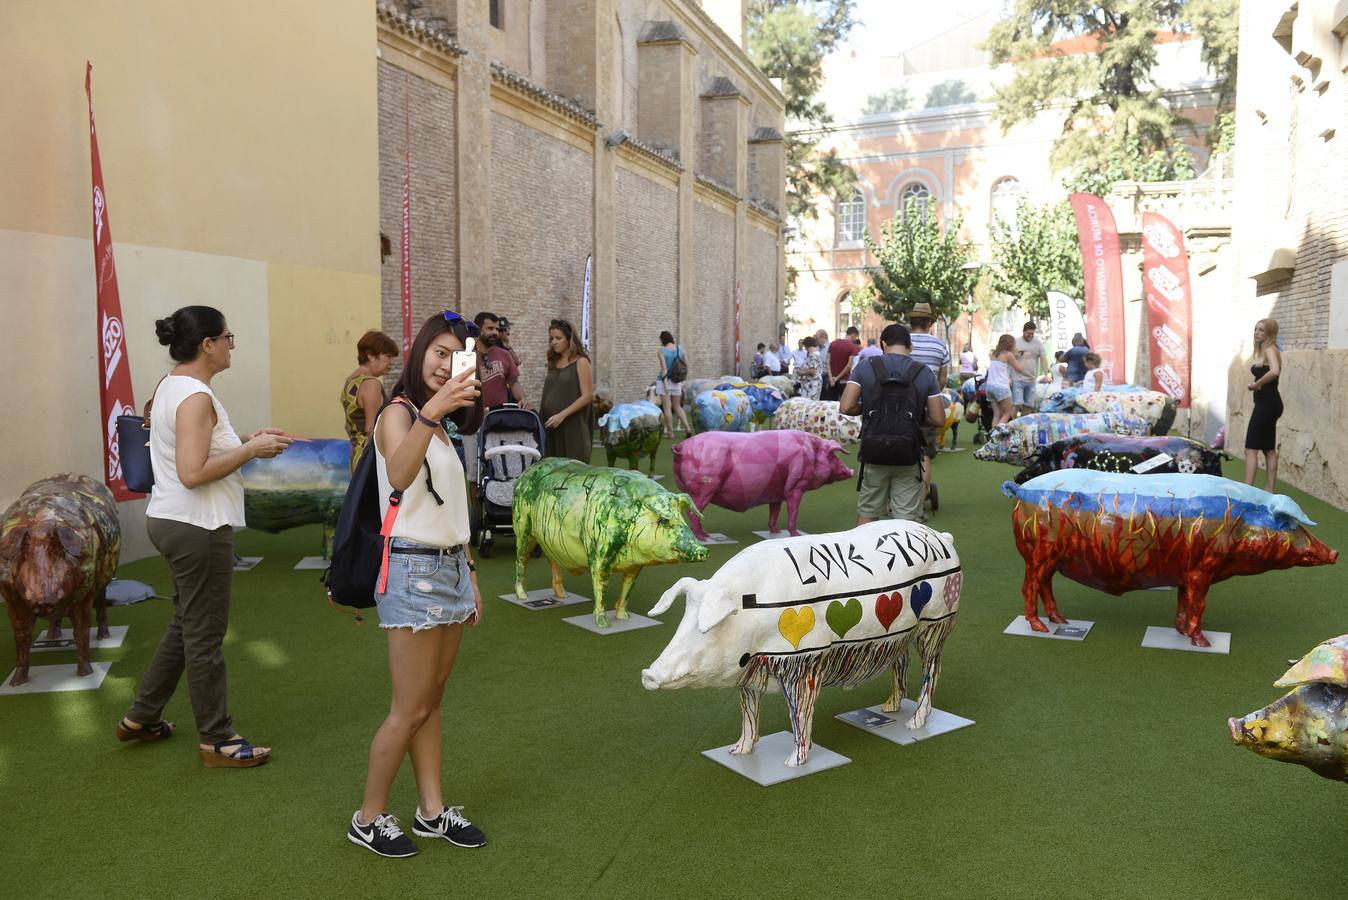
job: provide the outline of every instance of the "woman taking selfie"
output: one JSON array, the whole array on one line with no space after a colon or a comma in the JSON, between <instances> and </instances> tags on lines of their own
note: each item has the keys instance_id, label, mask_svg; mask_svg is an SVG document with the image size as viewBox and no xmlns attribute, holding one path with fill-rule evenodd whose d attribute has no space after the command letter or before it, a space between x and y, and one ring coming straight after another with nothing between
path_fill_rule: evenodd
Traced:
<instances>
[{"instance_id":1,"label":"woman taking selfie","mask_svg":"<svg viewBox=\"0 0 1348 900\"><path fill-rule=\"evenodd\" d=\"M245 526L243 481L237 470L251 459L275 457L291 444L293 437L278 429L267 428L239 437L211 386L214 377L230 367L235 340L221 311L207 306L187 306L156 322L156 335L177 365L158 384L148 411L153 488L146 512L147 534L168 565L174 583L173 616L140 683L134 703L115 731L119 740L155 742L171 736L175 726L161 717L182 676L186 674L203 766L214 768L247 768L267 762L271 748L253 745L236 733L228 707L225 662L222 647L228 624L234 560L234 528Z\"/></svg>"},{"instance_id":2,"label":"woman taking selfie","mask_svg":"<svg viewBox=\"0 0 1348 900\"><path fill-rule=\"evenodd\" d=\"M412 857L418 849L389 811L390 788L404 758L410 756L419 798L412 832L421 837L442 838L462 848L483 846L486 836L462 815L462 807L444 806L441 768L443 739L440 708L445 686L452 671L466 622L477 625L483 612L474 563L467 553L470 529L463 465L448 437L445 422L450 420L462 434L476 431L482 414L476 368L451 378L454 358L478 328L450 310L429 318L413 342L404 371L393 392L395 401L378 416L373 432L382 516L388 517L390 492L403 491L391 532L387 561L375 599L381 627L387 634L392 692L391 709L373 739L362 807L351 817L348 840L385 857Z\"/></svg>"}]
</instances>

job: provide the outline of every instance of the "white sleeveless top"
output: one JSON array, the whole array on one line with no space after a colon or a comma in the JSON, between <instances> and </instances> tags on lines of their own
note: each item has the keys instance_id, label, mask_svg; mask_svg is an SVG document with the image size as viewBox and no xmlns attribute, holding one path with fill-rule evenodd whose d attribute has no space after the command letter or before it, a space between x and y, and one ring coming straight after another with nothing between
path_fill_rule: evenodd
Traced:
<instances>
[{"instance_id":1,"label":"white sleeveless top","mask_svg":"<svg viewBox=\"0 0 1348 900\"><path fill-rule=\"evenodd\" d=\"M989 362L987 380L986 382L988 386L1010 389L1010 368L1007 363L999 360L994 359Z\"/></svg>"},{"instance_id":2,"label":"white sleeveless top","mask_svg":"<svg viewBox=\"0 0 1348 900\"><path fill-rule=\"evenodd\" d=\"M245 525L243 480L238 470L223 478L189 490L179 480L176 463L176 414L180 404L193 394L204 393L210 397L217 419L212 431L208 456L216 456L241 446L241 440L232 427L227 412L207 384L193 377L170 375L164 378L156 390L151 410L150 448L154 483L146 513L148 517L182 522L210 530L226 525L241 527Z\"/></svg>"},{"instance_id":3,"label":"white sleeveless top","mask_svg":"<svg viewBox=\"0 0 1348 900\"><path fill-rule=\"evenodd\" d=\"M445 548L469 542L470 534L464 468L453 445L439 438L444 435L443 429L439 429L430 441L425 458L429 464L435 491L444 502L438 505L426 485L426 467L420 465L415 477L403 494L391 536L439 548ZM388 513L388 498L392 488L388 478L386 458L375 439L375 449L381 518ZM387 416L403 416L410 420L408 409L395 403L380 415L372 437L376 438Z\"/></svg>"}]
</instances>

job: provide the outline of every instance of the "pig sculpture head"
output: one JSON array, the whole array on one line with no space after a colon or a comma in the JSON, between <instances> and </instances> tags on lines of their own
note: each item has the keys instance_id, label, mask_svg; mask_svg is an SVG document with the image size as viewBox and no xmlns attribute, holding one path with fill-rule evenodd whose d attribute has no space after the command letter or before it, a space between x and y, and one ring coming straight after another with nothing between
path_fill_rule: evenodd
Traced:
<instances>
[{"instance_id":1,"label":"pig sculpture head","mask_svg":"<svg viewBox=\"0 0 1348 900\"><path fill-rule=\"evenodd\" d=\"M675 634L664 651L641 675L643 687L650 690L690 687L736 687L741 673L740 660L742 649L736 621L731 618L739 611L739 598L726 588L708 580L682 578L664 593L650 614L654 616L667 612L680 595L685 597L686 610ZM717 634L709 635L716 628Z\"/></svg>"},{"instance_id":2,"label":"pig sculpture head","mask_svg":"<svg viewBox=\"0 0 1348 900\"><path fill-rule=\"evenodd\" d=\"M28 607L37 618L49 619L57 616L65 602L86 590L94 575L90 557L86 550L86 539L77 530L59 522L36 521L26 527L20 526L7 530L0 542L0 593L11 603L20 603Z\"/></svg>"},{"instance_id":3,"label":"pig sculpture head","mask_svg":"<svg viewBox=\"0 0 1348 900\"><path fill-rule=\"evenodd\" d=\"M681 562L699 562L707 559L708 551L697 539L687 524L685 514L698 514L690 498L686 493L665 492L660 494L648 494L640 498L640 505L628 536L629 545L626 554L641 560L670 563Z\"/></svg>"},{"instance_id":4,"label":"pig sculpture head","mask_svg":"<svg viewBox=\"0 0 1348 900\"><path fill-rule=\"evenodd\" d=\"M1348 634L1321 643L1287 672L1274 686L1295 688L1265 708L1227 722L1232 741L1268 758L1302 765L1327 779L1348 781Z\"/></svg>"}]
</instances>

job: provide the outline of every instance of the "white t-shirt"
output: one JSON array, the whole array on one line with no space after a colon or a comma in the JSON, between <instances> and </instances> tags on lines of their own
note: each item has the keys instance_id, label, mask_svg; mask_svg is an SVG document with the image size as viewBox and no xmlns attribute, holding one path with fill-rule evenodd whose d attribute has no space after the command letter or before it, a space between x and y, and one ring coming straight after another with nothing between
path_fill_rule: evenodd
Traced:
<instances>
[{"instance_id":1,"label":"white t-shirt","mask_svg":"<svg viewBox=\"0 0 1348 900\"><path fill-rule=\"evenodd\" d=\"M1087 370L1084 378L1082 390L1083 393L1103 391L1104 379L1104 371L1099 368Z\"/></svg>"},{"instance_id":2,"label":"white t-shirt","mask_svg":"<svg viewBox=\"0 0 1348 900\"><path fill-rule=\"evenodd\" d=\"M768 370L768 374L775 374L781 369L781 361L777 354L770 350L764 352L763 357L763 364Z\"/></svg>"},{"instance_id":3,"label":"white t-shirt","mask_svg":"<svg viewBox=\"0 0 1348 900\"><path fill-rule=\"evenodd\" d=\"M154 484L146 511L147 517L182 522L212 531L226 525L241 527L245 526L243 480L237 470L224 478L189 489L179 481L176 463L176 414L181 402L198 393L205 393L210 397L217 419L211 435L208 456L217 456L241 446L241 440L232 427L226 411L207 384L193 377L170 375L162 380L155 393L151 410L150 447Z\"/></svg>"},{"instance_id":4,"label":"white t-shirt","mask_svg":"<svg viewBox=\"0 0 1348 900\"><path fill-rule=\"evenodd\" d=\"M450 442L440 440L444 430L438 430L429 443L425 458L429 466L435 491L443 501L443 505L437 503L426 485L426 468L421 466L412 482L404 492L391 536L434 547L445 548L467 543L470 537L464 469L456 451ZM388 497L392 490L387 473L386 460L376 441L376 460L381 518L388 513ZM374 438L388 416L405 416L410 421L407 408L400 404L394 404L384 411L376 424Z\"/></svg>"},{"instance_id":5,"label":"white t-shirt","mask_svg":"<svg viewBox=\"0 0 1348 900\"><path fill-rule=\"evenodd\" d=\"M1026 341L1021 337L1016 337L1015 342L1015 351L1017 360L1025 369L1024 373L1018 371L1011 367L1011 374L1012 380L1022 382L1033 382L1039 375L1039 368L1044 356L1044 349L1041 340L1037 337L1030 341Z\"/></svg>"}]
</instances>

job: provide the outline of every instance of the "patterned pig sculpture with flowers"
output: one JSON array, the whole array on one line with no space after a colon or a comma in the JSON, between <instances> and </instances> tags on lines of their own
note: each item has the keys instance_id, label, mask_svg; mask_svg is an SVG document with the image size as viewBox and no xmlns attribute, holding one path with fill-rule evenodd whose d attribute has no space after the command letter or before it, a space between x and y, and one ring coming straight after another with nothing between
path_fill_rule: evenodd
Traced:
<instances>
[{"instance_id":1,"label":"patterned pig sculpture with flowers","mask_svg":"<svg viewBox=\"0 0 1348 900\"><path fill-rule=\"evenodd\" d=\"M881 520L848 531L765 541L740 551L707 580L682 578L665 592L650 614L664 614L679 596L685 597L685 613L670 643L642 674L642 685L650 690L687 687L738 688L743 728L732 754L751 754L757 741L761 695L780 690L786 697L795 746L785 765L798 766L808 762L815 702L821 687L857 685L890 671L892 689L883 709L895 712L904 696L908 648L915 642L924 662L924 674L916 711L907 727L923 728L931 711L932 695L940 673L942 648L957 618L963 575L952 537L911 521Z\"/></svg>"},{"instance_id":2,"label":"patterned pig sculpture with flowers","mask_svg":"<svg viewBox=\"0 0 1348 900\"><path fill-rule=\"evenodd\" d=\"M861 420L859 416L841 415L838 401L823 401L800 397L793 397L780 406L773 418L773 428L802 431L829 440L837 441L841 444L855 443L860 440Z\"/></svg>"},{"instance_id":3,"label":"patterned pig sculpture with flowers","mask_svg":"<svg viewBox=\"0 0 1348 900\"><path fill-rule=\"evenodd\" d=\"M1051 622L1065 624L1051 589L1054 573L1114 595L1156 587L1179 587L1175 629L1197 647L1210 646L1201 629L1208 587L1231 576L1256 574L1275 569L1334 564L1338 554L1308 532L1306 526L1315 525L1292 499L1220 477L1199 474L1143 475L1068 469L1036 477L1022 485L1005 482L1002 490L1016 501L1012 515L1014 539L1025 562L1023 593L1025 618L1034 631L1048 631L1037 615L1040 599Z\"/></svg>"},{"instance_id":4,"label":"patterned pig sculpture with flowers","mask_svg":"<svg viewBox=\"0 0 1348 900\"><path fill-rule=\"evenodd\" d=\"M765 383L757 382L739 385L727 383L715 385L715 390L741 390L748 396L751 407L751 420L757 427L770 422L777 409L787 400L786 395L776 388Z\"/></svg>"},{"instance_id":5,"label":"patterned pig sculpture with flowers","mask_svg":"<svg viewBox=\"0 0 1348 900\"><path fill-rule=\"evenodd\" d=\"M986 443L974 451L974 458L983 461L996 461L1025 466L1043 448L1058 441L1089 433L1105 433L1142 436L1150 435L1150 425L1146 420L1122 416L1111 413L1077 414L1058 414L1039 413L1022 416L991 429Z\"/></svg>"},{"instance_id":6,"label":"patterned pig sculpture with flowers","mask_svg":"<svg viewBox=\"0 0 1348 900\"><path fill-rule=\"evenodd\" d=\"M748 432L752 413L752 405L749 397L742 389L719 390L713 389L704 391L696 396L691 413L691 423L697 432L721 431L730 432Z\"/></svg>"}]
</instances>

